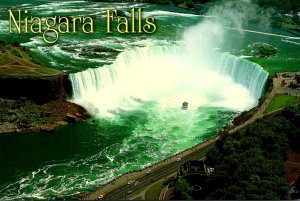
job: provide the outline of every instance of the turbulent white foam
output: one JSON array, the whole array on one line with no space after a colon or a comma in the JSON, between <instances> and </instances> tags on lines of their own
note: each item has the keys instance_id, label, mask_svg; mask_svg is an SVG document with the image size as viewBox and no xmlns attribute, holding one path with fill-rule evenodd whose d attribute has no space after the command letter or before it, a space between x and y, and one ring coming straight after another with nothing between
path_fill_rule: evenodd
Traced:
<instances>
[{"instance_id":1,"label":"turbulent white foam","mask_svg":"<svg viewBox=\"0 0 300 201\"><path fill-rule=\"evenodd\" d=\"M21 7L27 7L32 5L27 3L26 4L22 4Z\"/></svg>"},{"instance_id":2,"label":"turbulent white foam","mask_svg":"<svg viewBox=\"0 0 300 201\"><path fill-rule=\"evenodd\" d=\"M290 43L298 45L300 45L300 43L294 41L288 40L282 40L283 42Z\"/></svg>"},{"instance_id":3,"label":"turbulent white foam","mask_svg":"<svg viewBox=\"0 0 300 201\"><path fill-rule=\"evenodd\" d=\"M287 35L275 34L266 32L256 31L244 29L229 27L224 27L224 28L232 30L247 32L252 33L265 35L284 38L288 38L291 37Z\"/></svg>"},{"instance_id":4,"label":"turbulent white foam","mask_svg":"<svg viewBox=\"0 0 300 201\"><path fill-rule=\"evenodd\" d=\"M143 17L148 17L153 16L157 18L158 16L158 18L163 17L173 16L194 17L199 17L200 15L191 14L187 13L182 13L167 11L159 10L155 10L153 11L144 11L143 13ZM202 14L201 17L203 17Z\"/></svg>"},{"instance_id":5,"label":"turbulent white foam","mask_svg":"<svg viewBox=\"0 0 300 201\"><path fill-rule=\"evenodd\" d=\"M84 2L80 1L64 1L66 2L58 1L54 1L56 2L47 3L39 5L36 5L35 8L37 9L44 8L53 10L53 8L58 7L66 6L67 5L80 4L84 4Z\"/></svg>"},{"instance_id":6,"label":"turbulent white foam","mask_svg":"<svg viewBox=\"0 0 300 201\"><path fill-rule=\"evenodd\" d=\"M252 58L253 56L244 55L240 55L239 57L244 58Z\"/></svg>"},{"instance_id":7,"label":"turbulent white foam","mask_svg":"<svg viewBox=\"0 0 300 201\"><path fill-rule=\"evenodd\" d=\"M240 58L225 54L215 53L209 58L204 58L200 55L194 54L189 54L183 46L169 45L167 46L150 46L142 48L137 48L121 53L113 64L95 69L90 69L70 76L73 88L73 101L82 105L95 115L99 114L104 115L118 109L131 109L139 106L139 99L157 101L161 107L180 107L183 101L188 101L191 109L195 109L202 105L209 104L221 107L229 108L240 111L250 108L257 104L257 100L262 92L268 73L258 65Z\"/></svg>"},{"instance_id":8,"label":"turbulent white foam","mask_svg":"<svg viewBox=\"0 0 300 201\"><path fill-rule=\"evenodd\" d=\"M44 42L42 37L40 36L37 36L30 38L30 41L25 43L22 43L22 46L26 46L29 47L34 48L45 45L45 42Z\"/></svg>"},{"instance_id":9,"label":"turbulent white foam","mask_svg":"<svg viewBox=\"0 0 300 201\"><path fill-rule=\"evenodd\" d=\"M0 26L1 30L0 28L0 33L5 33L6 34L9 30L9 21L7 20L0 20Z\"/></svg>"}]
</instances>

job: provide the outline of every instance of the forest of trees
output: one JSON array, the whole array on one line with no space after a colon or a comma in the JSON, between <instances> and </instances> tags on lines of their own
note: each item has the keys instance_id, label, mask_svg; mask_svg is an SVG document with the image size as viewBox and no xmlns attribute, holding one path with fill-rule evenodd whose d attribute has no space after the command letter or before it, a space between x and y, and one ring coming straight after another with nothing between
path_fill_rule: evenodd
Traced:
<instances>
[{"instance_id":1,"label":"forest of trees","mask_svg":"<svg viewBox=\"0 0 300 201\"><path fill-rule=\"evenodd\" d=\"M300 1L298 0L252 0L262 7L265 7L270 8L270 7L274 8L280 12L283 13L287 13L292 12L295 14L299 13L300 11Z\"/></svg>"},{"instance_id":2,"label":"forest of trees","mask_svg":"<svg viewBox=\"0 0 300 201\"><path fill-rule=\"evenodd\" d=\"M207 196L212 199L289 199L289 188L287 182L283 179L285 171L286 162L288 155L288 151L291 147L294 151L300 152L300 127L300 105L289 108L271 117L264 118L251 125L244 131L240 132L233 136L228 135L218 142L207 154L206 164L215 167L215 176L211 177L208 182L212 184L211 192Z\"/></svg>"},{"instance_id":3,"label":"forest of trees","mask_svg":"<svg viewBox=\"0 0 300 201\"><path fill-rule=\"evenodd\" d=\"M207 177L204 184L202 180L198 185L206 186L205 199L220 199L241 200L245 199L250 200L271 200L288 199L291 197L290 192L290 188L284 178L286 163L288 156L288 151L292 149L297 152L300 152L300 105L288 108L283 111L272 116L261 119L248 126L245 130L239 132L233 135L224 135L207 153L205 162L208 166L215 167L214 175ZM296 183L296 191L300 189L300 178ZM189 191L180 193L187 198L190 196ZM181 182L180 185L186 187L181 189L191 189ZM175 190L177 188L175 183Z\"/></svg>"}]
</instances>

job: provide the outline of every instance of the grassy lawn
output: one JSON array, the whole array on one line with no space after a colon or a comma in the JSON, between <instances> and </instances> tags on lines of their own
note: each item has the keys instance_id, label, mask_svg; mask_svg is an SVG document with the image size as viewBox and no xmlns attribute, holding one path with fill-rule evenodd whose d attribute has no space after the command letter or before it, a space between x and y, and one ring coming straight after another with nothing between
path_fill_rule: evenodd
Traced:
<instances>
[{"instance_id":1,"label":"grassy lawn","mask_svg":"<svg viewBox=\"0 0 300 201\"><path fill-rule=\"evenodd\" d=\"M153 185L149 188L145 194L146 201L147 200L158 200L161 192L164 187L165 187L164 182L163 180Z\"/></svg>"},{"instance_id":2,"label":"grassy lawn","mask_svg":"<svg viewBox=\"0 0 300 201\"><path fill-rule=\"evenodd\" d=\"M268 113L276 110L282 108L292 105L300 103L300 97L291 96L283 94L276 94L272 101L270 103L267 107L265 111L265 113Z\"/></svg>"},{"instance_id":3,"label":"grassy lawn","mask_svg":"<svg viewBox=\"0 0 300 201\"><path fill-rule=\"evenodd\" d=\"M42 76L57 75L61 73L61 72L56 70L44 67L37 64L33 63L32 58L27 52L23 51L18 47L8 45L3 48L2 46L2 51L6 51L0 55L0 75L7 75L22 76L26 75L27 76Z\"/></svg>"},{"instance_id":4,"label":"grassy lawn","mask_svg":"<svg viewBox=\"0 0 300 201\"><path fill-rule=\"evenodd\" d=\"M143 200L143 196L139 196L140 197L137 197L133 200Z\"/></svg>"},{"instance_id":5,"label":"grassy lawn","mask_svg":"<svg viewBox=\"0 0 300 201\"><path fill-rule=\"evenodd\" d=\"M172 200L173 196L174 186L170 187L169 185L168 191L167 191L165 196L165 200Z\"/></svg>"},{"instance_id":6,"label":"grassy lawn","mask_svg":"<svg viewBox=\"0 0 300 201\"><path fill-rule=\"evenodd\" d=\"M37 72L38 72L48 75L53 75L58 74L58 71L57 70L43 67L38 69L34 70Z\"/></svg>"},{"instance_id":7,"label":"grassy lawn","mask_svg":"<svg viewBox=\"0 0 300 201\"><path fill-rule=\"evenodd\" d=\"M179 4L178 6L182 8L188 9L187 5L186 7L186 2Z\"/></svg>"},{"instance_id":8,"label":"grassy lawn","mask_svg":"<svg viewBox=\"0 0 300 201\"><path fill-rule=\"evenodd\" d=\"M296 71L299 71L300 60L299 53L298 53L293 57L288 53L290 52L280 52L279 55L271 58L250 58L246 59L249 60L262 66L270 75L271 76L275 75L276 72ZM290 49L289 51L293 52L297 52L298 50Z\"/></svg>"}]
</instances>

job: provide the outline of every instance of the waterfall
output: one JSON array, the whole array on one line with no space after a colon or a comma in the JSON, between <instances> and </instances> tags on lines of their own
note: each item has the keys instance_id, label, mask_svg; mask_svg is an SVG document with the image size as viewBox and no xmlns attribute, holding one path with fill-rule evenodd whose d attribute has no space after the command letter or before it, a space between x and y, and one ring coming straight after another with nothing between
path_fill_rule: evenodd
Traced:
<instances>
[{"instance_id":1,"label":"waterfall","mask_svg":"<svg viewBox=\"0 0 300 201\"><path fill-rule=\"evenodd\" d=\"M228 54L229 53L222 53L218 64L220 72L224 75L229 76L236 82L246 87L256 99L259 99L263 91L269 74L258 64L254 63L242 58Z\"/></svg>"},{"instance_id":2,"label":"waterfall","mask_svg":"<svg viewBox=\"0 0 300 201\"><path fill-rule=\"evenodd\" d=\"M199 105L215 101L219 103L218 106L231 107L240 111L251 108L257 104L258 100L262 93L268 76L268 73L259 65L241 58L224 53L213 52L212 56L203 58L195 53L191 54L179 45L169 45L157 46L135 48L121 53L113 64L93 69L90 69L70 75L73 91L73 101L87 108L93 108L95 114L105 107L108 110L128 105L132 106L136 102L136 98L146 100L153 100L160 101L168 99L172 99L175 105L186 99L196 102Z\"/></svg>"}]
</instances>

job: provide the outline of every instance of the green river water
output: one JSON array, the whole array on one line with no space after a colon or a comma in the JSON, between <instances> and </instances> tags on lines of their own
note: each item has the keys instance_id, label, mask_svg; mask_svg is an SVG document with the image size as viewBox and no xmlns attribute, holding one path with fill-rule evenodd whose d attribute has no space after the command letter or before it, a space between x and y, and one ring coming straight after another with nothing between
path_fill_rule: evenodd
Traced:
<instances>
[{"instance_id":1,"label":"green river water","mask_svg":"<svg viewBox=\"0 0 300 201\"><path fill-rule=\"evenodd\" d=\"M213 137L225 126L229 125L233 117L243 110L253 107L255 103L245 106L237 107L230 107L230 97L226 97L224 102L215 101L214 91L217 87L203 90L211 99L203 98L203 103L191 108L188 112L180 109L180 100L178 107L173 105L174 101L162 101L158 98L148 99L137 105L128 104L120 110L116 109L108 115L100 109L96 110L87 104L82 103L94 117L85 122L59 128L51 133L29 133L4 135L0 136L0 199L53 199L59 197L71 196L82 192L86 192L113 179L117 176L129 171L141 169ZM26 0L7 1L3 0L0 5L0 39L10 41L16 40L33 51L34 57L47 67L63 70L73 74L91 68L107 67L115 62L118 55L115 51L96 58L79 54L87 47L101 46L124 52L150 46L171 45L180 41L185 30L203 21L207 18L173 6L163 6L143 4L114 3L114 4L79 1L64 1ZM221 48L221 52L239 53L249 45L255 42L265 42L279 49L279 54L272 58L263 59L251 58L248 59L259 64L271 75L278 71L300 70L300 41L295 35L279 29L262 27L255 24L249 24L246 29L254 32L241 31L225 29L224 42ZM29 10L31 15L43 17L54 15L94 15L100 23L96 28L96 33L89 35L81 33L65 35L61 35L57 44L48 46L39 35L27 34L8 34L7 8L20 8ZM144 16L155 16L158 30L154 34L148 35L130 34L126 35L105 33L105 10L109 7L113 7L126 11L133 7L142 7ZM156 69L151 78L161 89L165 85L164 74ZM210 81L202 82L199 75L199 86L192 89L192 94ZM150 90L146 88L134 94L142 95L134 98L140 98ZM177 91L172 89L172 95L176 94L175 105L177 104ZM171 83L179 82L181 78L176 77ZM69 51L63 48L67 46L76 52ZM232 87L234 84L228 81L228 86ZM276 35L264 34L256 32L271 33ZM140 77L147 79L149 74ZM138 78L133 84L141 82ZM155 84L151 93L157 89ZM192 82L189 86L194 86L196 82ZM113 99L109 94L104 94ZM81 101L71 100L80 103ZM224 82L226 86L227 78Z\"/></svg>"}]
</instances>

